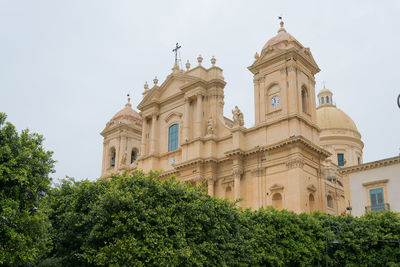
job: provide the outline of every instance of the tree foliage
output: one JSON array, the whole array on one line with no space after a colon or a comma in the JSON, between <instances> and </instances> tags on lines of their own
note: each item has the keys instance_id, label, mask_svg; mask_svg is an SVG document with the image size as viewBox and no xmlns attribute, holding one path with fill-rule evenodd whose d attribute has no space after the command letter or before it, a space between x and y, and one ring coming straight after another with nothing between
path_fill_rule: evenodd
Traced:
<instances>
[{"instance_id":1,"label":"tree foliage","mask_svg":"<svg viewBox=\"0 0 400 267\"><path fill-rule=\"evenodd\" d=\"M173 265L197 265L224 266L249 265L252 260L248 235L249 231L242 222L244 215L228 201L209 197L201 188L196 188L177 182L173 179L163 182L154 178L153 174L146 176L140 172L136 172L132 175L115 176L108 180L74 182L66 179L49 197L50 218L53 223L53 237L54 244L53 257L61 259L61 264L67 266L86 265L158 266Z\"/></svg>"},{"instance_id":2,"label":"tree foliage","mask_svg":"<svg viewBox=\"0 0 400 267\"><path fill-rule=\"evenodd\" d=\"M359 218L350 216L338 217L317 212L310 214L296 214L287 210L280 211L270 208L253 211L239 209L229 201L210 197L200 188L194 188L171 179L161 182L154 173L147 176L140 172L136 172L131 175L114 176L110 179L96 182L65 180L48 196L49 214L52 225L53 250L50 259L66 266L105 265L118 266L157 266L161 265L198 266L324 266L327 256L329 266L375 266L380 265L395 266L400 263L400 250L397 243L381 241L398 240L400 236L400 220L399 215L391 212L379 213L370 213ZM325 237L328 237L328 255L325 254L326 244ZM340 244L331 244L334 237L339 240ZM337 226L337 232L329 226Z\"/></svg>"},{"instance_id":3,"label":"tree foliage","mask_svg":"<svg viewBox=\"0 0 400 267\"><path fill-rule=\"evenodd\" d=\"M19 136L14 126L10 122L5 122L7 116L3 113L0 113L0 264L16 264L31 261L40 255L45 249L46 244L48 240L48 224L46 220L46 216L40 208L42 199L48 191L51 180L49 174L53 171L54 163L51 157L52 152L46 151L43 147L43 137L35 133L31 133L27 130L23 130Z\"/></svg>"}]
</instances>

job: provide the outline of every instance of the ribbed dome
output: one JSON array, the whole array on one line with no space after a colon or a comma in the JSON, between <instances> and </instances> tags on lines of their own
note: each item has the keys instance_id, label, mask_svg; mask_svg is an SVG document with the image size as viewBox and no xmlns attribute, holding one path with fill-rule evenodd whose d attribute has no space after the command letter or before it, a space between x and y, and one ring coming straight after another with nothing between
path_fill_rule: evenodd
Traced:
<instances>
[{"instance_id":1,"label":"ribbed dome","mask_svg":"<svg viewBox=\"0 0 400 267\"><path fill-rule=\"evenodd\" d=\"M296 46L299 48L303 48L303 45L298 41L290 34L283 28L283 22L281 22L281 27L278 31L278 34L274 37L272 38L264 45L263 50L268 47L270 46L274 46L281 49L287 49Z\"/></svg>"},{"instance_id":2,"label":"ribbed dome","mask_svg":"<svg viewBox=\"0 0 400 267\"><path fill-rule=\"evenodd\" d=\"M132 108L131 104L128 102L122 110L115 114L111 120L119 121L126 120L134 122L134 121L141 120L141 116L135 111Z\"/></svg>"},{"instance_id":3,"label":"ribbed dome","mask_svg":"<svg viewBox=\"0 0 400 267\"><path fill-rule=\"evenodd\" d=\"M317 113L317 122L319 126L322 130L331 129L343 129L350 130L358 132L357 128L355 124L351 118L344 112L338 108L332 105L328 105L324 106L320 106L317 110L316 115Z\"/></svg>"}]
</instances>

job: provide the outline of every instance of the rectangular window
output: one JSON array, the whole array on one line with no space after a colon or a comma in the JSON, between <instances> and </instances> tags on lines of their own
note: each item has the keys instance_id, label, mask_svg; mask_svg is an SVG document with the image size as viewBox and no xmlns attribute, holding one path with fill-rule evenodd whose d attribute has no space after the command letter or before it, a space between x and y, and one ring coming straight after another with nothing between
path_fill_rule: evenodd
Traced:
<instances>
[{"instance_id":1,"label":"rectangular window","mask_svg":"<svg viewBox=\"0 0 400 267\"><path fill-rule=\"evenodd\" d=\"M337 156L338 166L344 166L344 154L340 153L338 153Z\"/></svg>"},{"instance_id":2,"label":"rectangular window","mask_svg":"<svg viewBox=\"0 0 400 267\"><path fill-rule=\"evenodd\" d=\"M374 211L385 211L385 206L384 199L383 188L377 188L375 189L370 189L370 198L371 210Z\"/></svg>"}]
</instances>

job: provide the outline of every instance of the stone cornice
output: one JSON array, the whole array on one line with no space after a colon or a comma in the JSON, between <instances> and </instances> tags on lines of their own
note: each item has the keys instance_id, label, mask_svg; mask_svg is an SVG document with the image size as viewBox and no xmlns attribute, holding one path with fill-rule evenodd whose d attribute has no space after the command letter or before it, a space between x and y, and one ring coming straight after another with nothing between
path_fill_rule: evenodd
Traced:
<instances>
[{"instance_id":1,"label":"stone cornice","mask_svg":"<svg viewBox=\"0 0 400 267\"><path fill-rule=\"evenodd\" d=\"M114 125L106 126L100 134L104 137L114 132L116 132L122 129L124 129L132 131L138 134L141 134L142 130L142 126L135 123L128 124L126 123L115 123Z\"/></svg>"},{"instance_id":2,"label":"stone cornice","mask_svg":"<svg viewBox=\"0 0 400 267\"><path fill-rule=\"evenodd\" d=\"M376 161L354 166L343 168L338 171L342 174L348 174L366 170L378 168L380 167L392 165L400 163L400 156L397 156L393 157Z\"/></svg>"},{"instance_id":3,"label":"stone cornice","mask_svg":"<svg viewBox=\"0 0 400 267\"><path fill-rule=\"evenodd\" d=\"M273 55L270 57L265 57L257 61L247 68L254 74L257 73L259 70L265 66L270 66L280 61L285 61L289 58L294 58L309 68L313 70L313 74L317 74L320 70L319 68L312 57L301 52L299 49L295 48L292 48L288 49L280 50L278 54Z\"/></svg>"},{"instance_id":4,"label":"stone cornice","mask_svg":"<svg viewBox=\"0 0 400 267\"><path fill-rule=\"evenodd\" d=\"M302 116L301 116L297 114L289 114L291 115L286 115L285 117L274 120L275 121L265 122L261 123L250 128L247 128L243 131L246 132L246 133L257 130L260 128L273 125L281 122L286 120L288 121L292 119L298 119L305 123L314 128L319 132L321 132L321 130L317 124L310 121Z\"/></svg>"},{"instance_id":5,"label":"stone cornice","mask_svg":"<svg viewBox=\"0 0 400 267\"><path fill-rule=\"evenodd\" d=\"M311 150L324 157L328 157L332 154L331 153L324 149L312 143L308 140L306 139L302 136L294 136L296 137L289 138L274 144L265 146L259 146L250 150L247 151L243 154L248 155L256 153L260 151L271 151L277 149L282 148L288 145L296 144L300 144Z\"/></svg>"},{"instance_id":6,"label":"stone cornice","mask_svg":"<svg viewBox=\"0 0 400 267\"><path fill-rule=\"evenodd\" d=\"M213 162L211 163L218 163L218 160L215 158L213 158L209 157L211 158L207 158L203 159L204 158L198 158L187 161L177 164L175 164L173 165L175 169L182 169L189 166L201 164Z\"/></svg>"}]
</instances>

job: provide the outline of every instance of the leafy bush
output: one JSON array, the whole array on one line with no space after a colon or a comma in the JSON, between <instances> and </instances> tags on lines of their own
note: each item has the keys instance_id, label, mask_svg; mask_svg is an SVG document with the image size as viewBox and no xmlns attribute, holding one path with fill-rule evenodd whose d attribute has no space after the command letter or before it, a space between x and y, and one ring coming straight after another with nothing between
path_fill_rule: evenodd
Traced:
<instances>
[{"instance_id":1,"label":"leafy bush","mask_svg":"<svg viewBox=\"0 0 400 267\"><path fill-rule=\"evenodd\" d=\"M310 214L297 214L285 210L279 211L272 208L262 209L256 211L242 210L229 201L210 197L200 187L196 188L177 182L173 178L163 182L157 179L154 173L147 176L140 172L135 172L131 175L114 176L109 180L104 179L97 182L65 180L48 196L49 216L52 223L53 250L49 257L65 266L106 265L158 266L163 265L205 266L324 266L327 257L330 266L385 265L397 265L400 261L400 250L395 242L383 242L378 240L397 240L400 235L400 219L398 215L390 212L380 213L370 213L360 218L350 216L338 217L317 212ZM328 256L324 253L328 236ZM334 237L339 240L340 244L331 244ZM338 232L329 226L337 226Z\"/></svg>"}]
</instances>

